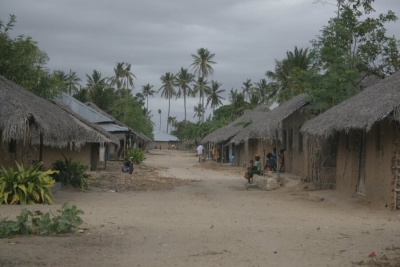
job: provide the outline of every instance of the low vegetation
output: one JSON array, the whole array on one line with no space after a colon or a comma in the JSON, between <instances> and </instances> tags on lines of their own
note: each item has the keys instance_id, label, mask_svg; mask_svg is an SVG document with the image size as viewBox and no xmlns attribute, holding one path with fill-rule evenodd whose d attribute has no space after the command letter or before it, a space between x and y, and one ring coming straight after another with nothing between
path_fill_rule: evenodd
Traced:
<instances>
[{"instance_id":1,"label":"low vegetation","mask_svg":"<svg viewBox=\"0 0 400 267\"><path fill-rule=\"evenodd\" d=\"M3 166L0 172L0 204L23 204L21 205L38 203L45 204L53 204L51 188L54 184L54 181L50 175L55 175L59 172L54 170L41 171L42 163L36 164L29 167L25 170L23 166L17 163L17 171L12 168L6 169Z\"/></svg>"},{"instance_id":2,"label":"low vegetation","mask_svg":"<svg viewBox=\"0 0 400 267\"><path fill-rule=\"evenodd\" d=\"M78 160L73 160L72 158L68 158L63 155L63 159L57 160L52 164L52 169L58 171L51 175L57 182L61 182L63 186L68 185L84 190L88 189L88 180L92 177L85 172L88 170L89 166L83 164Z\"/></svg>"},{"instance_id":3,"label":"low vegetation","mask_svg":"<svg viewBox=\"0 0 400 267\"><path fill-rule=\"evenodd\" d=\"M132 156L134 164L140 164L146 159L145 157L145 153L142 149L138 148L136 148L131 150L130 150L126 153L125 160L129 160Z\"/></svg>"},{"instance_id":4,"label":"low vegetation","mask_svg":"<svg viewBox=\"0 0 400 267\"><path fill-rule=\"evenodd\" d=\"M66 203L58 210L54 214L50 212L42 213L38 211L34 212L24 209L22 210L20 215L17 216L15 221L5 218L0 220L0 238L7 238L19 235L27 236L30 235L44 235L66 233L72 232L74 228L80 226L83 222L79 215L84 214L82 210L78 209L75 205L71 207Z\"/></svg>"}]
</instances>

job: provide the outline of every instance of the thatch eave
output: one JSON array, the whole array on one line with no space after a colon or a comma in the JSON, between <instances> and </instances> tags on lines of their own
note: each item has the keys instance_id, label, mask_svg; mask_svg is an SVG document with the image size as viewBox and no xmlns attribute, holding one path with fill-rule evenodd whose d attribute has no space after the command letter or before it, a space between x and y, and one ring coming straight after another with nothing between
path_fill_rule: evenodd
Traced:
<instances>
[{"instance_id":1,"label":"thatch eave","mask_svg":"<svg viewBox=\"0 0 400 267\"><path fill-rule=\"evenodd\" d=\"M400 122L400 115L399 111L400 101L400 71L381 81L365 89L356 95L335 106L318 116L308 121L302 126L301 131L307 134L318 137L327 137L331 136L337 132L348 132L352 130L360 130L368 132L375 123L389 117Z\"/></svg>"}]
</instances>

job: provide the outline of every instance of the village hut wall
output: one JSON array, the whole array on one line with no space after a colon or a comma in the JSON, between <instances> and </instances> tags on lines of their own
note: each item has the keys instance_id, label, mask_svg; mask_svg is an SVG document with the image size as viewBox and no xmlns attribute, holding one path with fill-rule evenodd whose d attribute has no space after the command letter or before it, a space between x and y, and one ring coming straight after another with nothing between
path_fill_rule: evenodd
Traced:
<instances>
[{"instance_id":1,"label":"village hut wall","mask_svg":"<svg viewBox=\"0 0 400 267\"><path fill-rule=\"evenodd\" d=\"M304 177L307 177L308 146L307 145L308 139L306 135L301 133L300 129L304 122L307 120L305 112L305 107L304 107L297 110L290 115L283 121L282 132L282 146L277 146L277 153L279 153L279 149L282 147L286 150L285 155L285 167L284 165L285 172L287 172Z\"/></svg>"},{"instance_id":2,"label":"village hut wall","mask_svg":"<svg viewBox=\"0 0 400 267\"><path fill-rule=\"evenodd\" d=\"M341 132L339 138L336 178L336 189L349 197L354 197L359 194L365 196L365 201L375 203L380 202L389 206L393 206L393 195L392 191L393 177L393 171L392 166L396 151L399 151L400 147L397 143L400 137L398 129L398 124L385 118L382 122L378 122L372 126L371 130L367 132L351 130L348 134Z\"/></svg>"},{"instance_id":3,"label":"village hut wall","mask_svg":"<svg viewBox=\"0 0 400 267\"><path fill-rule=\"evenodd\" d=\"M68 158L72 158L73 160L77 160L81 161L81 164L90 166L90 170L97 167L97 161L95 166L92 166L91 162L92 144L93 143L87 143L78 150L74 149L70 149L69 147L61 148L52 148L47 146L43 147L43 164L46 169L50 169L54 161L58 160L62 160L64 159L62 155L63 154ZM32 146L29 150L29 159L36 162L39 158L39 150L38 146ZM98 151L94 153L98 155Z\"/></svg>"},{"instance_id":4,"label":"village hut wall","mask_svg":"<svg viewBox=\"0 0 400 267\"><path fill-rule=\"evenodd\" d=\"M235 148L235 164L233 165L238 166L244 167L246 166L246 162L245 149L246 145L244 141L243 143L237 144Z\"/></svg>"},{"instance_id":5,"label":"village hut wall","mask_svg":"<svg viewBox=\"0 0 400 267\"><path fill-rule=\"evenodd\" d=\"M29 152L29 145L28 145L22 141L17 141L3 142L1 139L1 135L0 138L0 166L2 166L6 168L6 169L11 168L16 168L16 162L21 163L25 166L26 166L34 161L31 159L31 155Z\"/></svg>"}]
</instances>

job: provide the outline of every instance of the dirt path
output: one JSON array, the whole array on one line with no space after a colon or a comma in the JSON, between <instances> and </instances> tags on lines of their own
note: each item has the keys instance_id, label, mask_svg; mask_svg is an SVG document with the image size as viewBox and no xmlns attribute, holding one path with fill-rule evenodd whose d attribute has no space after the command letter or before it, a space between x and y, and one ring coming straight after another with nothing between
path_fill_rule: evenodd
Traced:
<instances>
[{"instance_id":1,"label":"dirt path","mask_svg":"<svg viewBox=\"0 0 400 267\"><path fill-rule=\"evenodd\" d=\"M359 203L354 199L341 199L337 192L328 191L308 192L303 190L304 185L267 192L244 189L243 168L217 165L211 163L199 164L194 154L180 151L152 151L144 164L149 167L165 166L159 171L162 176L193 180L188 184L165 191L132 192L132 191L113 193L103 189L94 189L85 193L70 191L58 191L54 200L59 204L52 206L35 206L34 209L53 210L65 201L74 204L84 211L84 227L89 228L84 233L59 236L0 239L0 266L201 266L376 266L368 256L372 252L376 252L381 263L400 254L400 216L398 212L388 211L382 207L371 207ZM0 206L1 216L15 216L22 206ZM321 202L310 201L314 195L324 195L325 200Z\"/></svg>"}]
</instances>

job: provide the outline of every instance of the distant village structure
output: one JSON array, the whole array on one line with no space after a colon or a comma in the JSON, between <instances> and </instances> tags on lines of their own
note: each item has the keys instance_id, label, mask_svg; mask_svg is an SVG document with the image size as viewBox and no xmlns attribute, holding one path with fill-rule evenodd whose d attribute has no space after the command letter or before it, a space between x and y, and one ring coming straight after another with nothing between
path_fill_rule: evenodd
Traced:
<instances>
[{"instance_id":1,"label":"distant village structure","mask_svg":"<svg viewBox=\"0 0 400 267\"><path fill-rule=\"evenodd\" d=\"M162 132L158 131L157 131L153 131L153 134L154 138L152 143L151 146L152 149L179 149L181 148L181 144L179 141L178 137Z\"/></svg>"},{"instance_id":2,"label":"distant village structure","mask_svg":"<svg viewBox=\"0 0 400 267\"><path fill-rule=\"evenodd\" d=\"M68 94L62 93L60 99L60 101L66 105L70 109L84 118L88 121L94 124L113 135L118 140L119 148L120 149L116 150L105 146L105 156L107 160L112 159L119 159L123 158L127 150L134 148L141 148L146 149L151 140L151 139L141 133L137 132L130 128L96 106L95 104L91 103L84 104Z\"/></svg>"}]
</instances>

